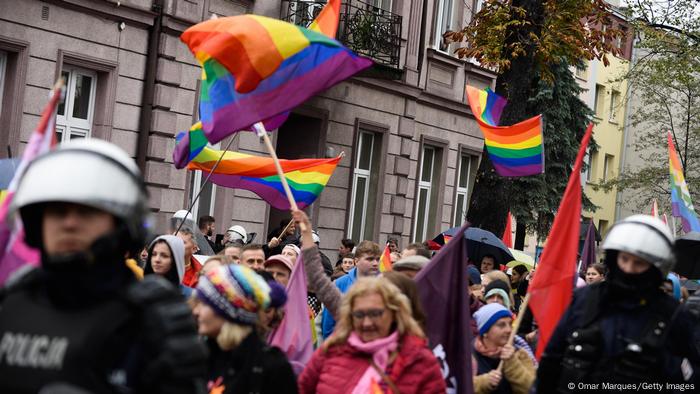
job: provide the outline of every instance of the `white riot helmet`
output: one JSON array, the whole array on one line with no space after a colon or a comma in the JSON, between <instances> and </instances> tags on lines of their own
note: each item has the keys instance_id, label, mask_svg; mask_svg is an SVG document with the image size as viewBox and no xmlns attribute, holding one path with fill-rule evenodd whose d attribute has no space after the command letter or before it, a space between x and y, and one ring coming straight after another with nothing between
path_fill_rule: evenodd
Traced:
<instances>
[{"instance_id":1,"label":"white riot helmet","mask_svg":"<svg viewBox=\"0 0 700 394\"><path fill-rule=\"evenodd\" d=\"M108 142L96 139L81 139L62 144L56 149L35 159L26 169L21 178L9 211L14 215L19 211L24 225L27 243L31 246L40 248L42 244L42 230L43 204L57 202L73 203L95 208L113 215L125 226L129 239L129 247L142 246L149 228L147 202L147 192L137 165L123 150Z\"/></svg>"},{"instance_id":2,"label":"white riot helmet","mask_svg":"<svg viewBox=\"0 0 700 394\"><path fill-rule=\"evenodd\" d=\"M675 260L673 252L673 237L668 227L660 220L648 215L633 215L615 224L610 230L602 245L603 249L607 251L620 251L630 253L647 261L657 268L665 277L671 270L675 264Z\"/></svg>"},{"instance_id":3,"label":"white riot helmet","mask_svg":"<svg viewBox=\"0 0 700 394\"><path fill-rule=\"evenodd\" d=\"M227 231L229 238L229 242L240 242L245 245L248 240L248 235L246 231L241 225L235 225L230 227Z\"/></svg>"}]
</instances>

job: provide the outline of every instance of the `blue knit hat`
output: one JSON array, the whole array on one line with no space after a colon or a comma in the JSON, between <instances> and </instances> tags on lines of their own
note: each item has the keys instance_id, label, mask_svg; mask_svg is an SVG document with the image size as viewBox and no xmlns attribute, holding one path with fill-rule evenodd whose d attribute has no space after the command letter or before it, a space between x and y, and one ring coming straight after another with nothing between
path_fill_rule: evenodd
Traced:
<instances>
[{"instance_id":1,"label":"blue knit hat","mask_svg":"<svg viewBox=\"0 0 700 394\"><path fill-rule=\"evenodd\" d=\"M479 336L483 336L499 319L506 317L512 317L511 312L502 305L497 303L493 303L482 306L479 310L477 310L474 314L479 332Z\"/></svg>"},{"instance_id":2,"label":"blue knit hat","mask_svg":"<svg viewBox=\"0 0 700 394\"><path fill-rule=\"evenodd\" d=\"M250 268L240 265L225 265L209 271L200 277L197 286L197 296L213 308L216 313L231 322L249 325L254 325L258 320L258 311L269 307L271 290L267 282Z\"/></svg>"},{"instance_id":3,"label":"blue knit hat","mask_svg":"<svg viewBox=\"0 0 700 394\"><path fill-rule=\"evenodd\" d=\"M469 280L469 285L476 285L481 284L481 278L479 270L474 266L470 264L467 268L467 272Z\"/></svg>"}]
</instances>

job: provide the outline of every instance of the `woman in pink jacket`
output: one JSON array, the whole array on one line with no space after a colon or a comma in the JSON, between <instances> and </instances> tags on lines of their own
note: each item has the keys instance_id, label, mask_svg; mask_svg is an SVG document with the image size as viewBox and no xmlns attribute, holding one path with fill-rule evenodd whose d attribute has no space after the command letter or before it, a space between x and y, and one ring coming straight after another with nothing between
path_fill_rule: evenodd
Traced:
<instances>
[{"instance_id":1,"label":"woman in pink jacket","mask_svg":"<svg viewBox=\"0 0 700 394\"><path fill-rule=\"evenodd\" d=\"M445 393L446 388L438 362L426 345L424 334L418 324L412 317L408 300L395 285L382 278L360 278L344 296L339 312L340 318L333 334L315 353L299 378L299 393L328 393L365 394L380 389L385 393L401 394L418 393Z\"/></svg>"}]
</instances>

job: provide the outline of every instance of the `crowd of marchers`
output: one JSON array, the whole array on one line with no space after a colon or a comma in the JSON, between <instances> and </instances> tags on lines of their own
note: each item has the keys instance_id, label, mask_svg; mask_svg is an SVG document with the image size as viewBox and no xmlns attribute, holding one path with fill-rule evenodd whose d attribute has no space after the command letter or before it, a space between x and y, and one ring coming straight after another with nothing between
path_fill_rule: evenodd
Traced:
<instances>
[{"instance_id":1,"label":"crowd of marchers","mask_svg":"<svg viewBox=\"0 0 700 394\"><path fill-rule=\"evenodd\" d=\"M428 346L425 324L431 313L423 309L414 279L431 261L433 253L424 242L401 246L397 238L387 241L391 270L379 269L385 247L372 240L341 240L336 261L332 261L319 249L323 241L304 212L297 209L264 239L235 224L217 238L215 217L204 216L195 221L186 211L176 212L163 235L153 236L149 228L147 191L137 166L127 154L105 141L89 140L67 143L33 161L24 172L9 210L23 226L26 243L41 252L40 266L18 269L0 291L0 392L7 393L403 393L446 393L442 367ZM537 268L524 264L508 264L493 255L471 256L466 274L472 327L464 327L464 335L472 338L471 371L473 385L458 392L491 393L535 393L582 392L581 387L606 383L611 388L644 383L671 392L697 388L700 364L700 304L674 273L674 238L663 221L639 214L614 224L603 242L604 260L590 266L583 277L575 277L573 298L540 357L534 356L540 339L537 320L524 301ZM299 366L290 350L269 345L268 339L285 317L288 285L296 264L302 264L306 272L308 321L313 337L313 356ZM58 177L65 187L45 190L46 179ZM61 164L75 169L72 173L51 172Z\"/></svg>"}]
</instances>

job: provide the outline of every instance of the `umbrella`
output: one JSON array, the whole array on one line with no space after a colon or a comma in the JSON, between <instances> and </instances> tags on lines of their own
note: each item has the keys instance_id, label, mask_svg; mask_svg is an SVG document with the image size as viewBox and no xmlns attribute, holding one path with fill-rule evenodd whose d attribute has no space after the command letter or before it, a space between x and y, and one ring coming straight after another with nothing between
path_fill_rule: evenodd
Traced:
<instances>
[{"instance_id":1,"label":"umbrella","mask_svg":"<svg viewBox=\"0 0 700 394\"><path fill-rule=\"evenodd\" d=\"M509 269L518 265L524 265L530 272L534 266L534 258L530 256L522 251L510 248L509 250L515 259L506 265Z\"/></svg>"},{"instance_id":2,"label":"umbrella","mask_svg":"<svg viewBox=\"0 0 700 394\"><path fill-rule=\"evenodd\" d=\"M675 245L676 251L677 263L673 271L680 275L689 279L700 279L700 232L690 232L676 240Z\"/></svg>"},{"instance_id":3,"label":"umbrella","mask_svg":"<svg viewBox=\"0 0 700 394\"><path fill-rule=\"evenodd\" d=\"M467 241L467 252L470 259L479 263L485 255L492 255L498 264L503 265L515 259L509 250L501 240L491 232L478 228L469 227L465 232L464 236Z\"/></svg>"}]
</instances>

